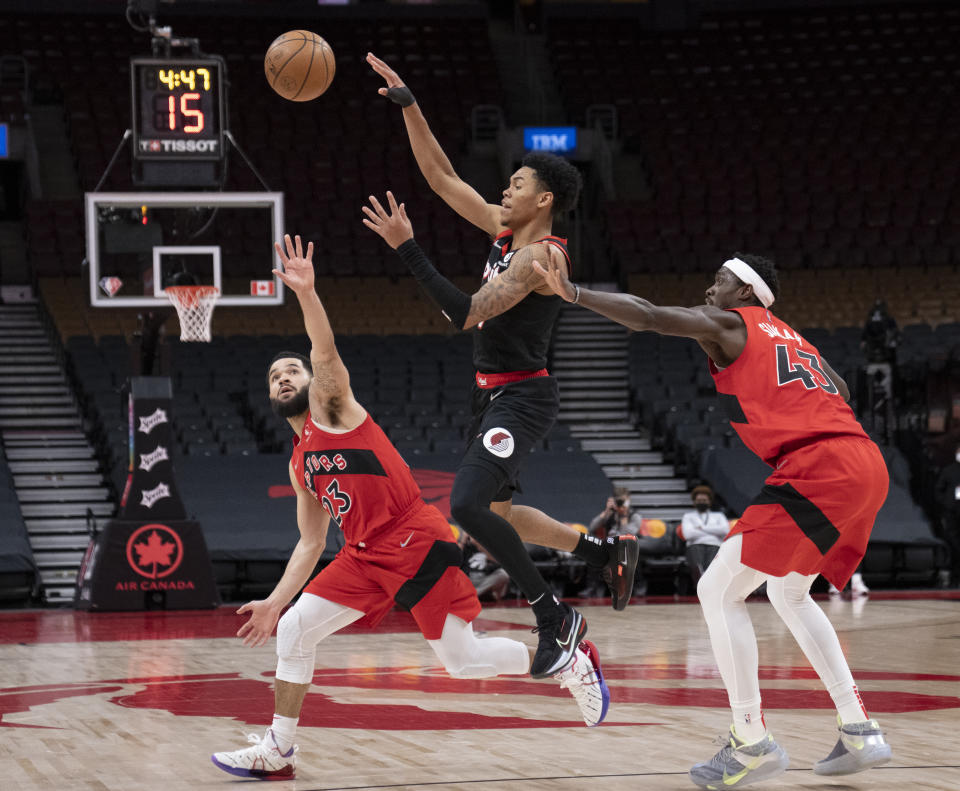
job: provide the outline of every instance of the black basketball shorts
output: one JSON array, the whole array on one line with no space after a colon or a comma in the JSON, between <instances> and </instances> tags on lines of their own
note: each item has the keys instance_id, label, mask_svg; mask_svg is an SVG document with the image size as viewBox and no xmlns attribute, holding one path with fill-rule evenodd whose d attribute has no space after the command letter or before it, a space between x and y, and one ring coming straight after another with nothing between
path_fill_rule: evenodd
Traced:
<instances>
[{"instance_id":1,"label":"black basketball shorts","mask_svg":"<svg viewBox=\"0 0 960 791\"><path fill-rule=\"evenodd\" d=\"M518 479L521 466L526 460L532 448L542 441L556 421L559 409L559 395L557 382L551 375L523 380L498 387L487 389L474 386L471 403L473 415L467 436L468 445L460 466L478 465L490 470L501 484L494 501L511 500L514 491L519 490Z\"/></svg>"}]
</instances>

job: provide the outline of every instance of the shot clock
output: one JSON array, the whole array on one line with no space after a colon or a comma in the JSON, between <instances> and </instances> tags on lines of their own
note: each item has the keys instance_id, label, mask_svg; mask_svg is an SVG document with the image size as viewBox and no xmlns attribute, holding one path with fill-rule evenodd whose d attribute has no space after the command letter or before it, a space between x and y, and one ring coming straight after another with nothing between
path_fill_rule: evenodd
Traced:
<instances>
[{"instance_id":1,"label":"shot clock","mask_svg":"<svg viewBox=\"0 0 960 791\"><path fill-rule=\"evenodd\" d=\"M135 158L142 160L172 161L219 160L223 159L223 131L224 99L222 81L224 66L220 58L134 58L130 61L133 123L133 149Z\"/></svg>"}]
</instances>

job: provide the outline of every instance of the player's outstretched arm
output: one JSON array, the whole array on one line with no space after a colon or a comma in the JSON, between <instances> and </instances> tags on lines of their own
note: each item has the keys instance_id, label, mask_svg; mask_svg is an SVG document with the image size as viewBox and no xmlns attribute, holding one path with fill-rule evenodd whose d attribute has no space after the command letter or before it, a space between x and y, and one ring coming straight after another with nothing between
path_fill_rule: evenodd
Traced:
<instances>
[{"instance_id":1,"label":"player's outstretched arm","mask_svg":"<svg viewBox=\"0 0 960 791\"><path fill-rule=\"evenodd\" d=\"M468 295L439 273L414 239L412 225L405 212L405 203L398 204L391 191L386 192L389 213L374 196L369 196L370 206L362 206L365 217L362 222L387 242L400 256L422 288L440 308L449 321L459 329L468 329L509 309L538 287L545 288L542 275L533 269L534 254L539 245L524 247L515 254L508 269L502 274L486 283L473 295ZM541 257L550 258L551 252L540 252Z\"/></svg>"},{"instance_id":2,"label":"player's outstretched arm","mask_svg":"<svg viewBox=\"0 0 960 791\"><path fill-rule=\"evenodd\" d=\"M690 308L655 305L646 299L629 294L592 291L571 283L566 274L553 261L545 262L537 260L533 267L542 275L549 288L569 302L579 304L636 331L651 331L666 335L686 337L718 346L730 360L737 358L746 343L746 329L738 314L707 305Z\"/></svg>"},{"instance_id":3,"label":"player's outstretched arm","mask_svg":"<svg viewBox=\"0 0 960 791\"><path fill-rule=\"evenodd\" d=\"M372 53L368 53L366 59L375 72L384 78L386 85L378 89L380 94L403 107L403 117L414 156L422 173L433 191L463 218L485 231L492 237L502 230L500 223L500 206L487 203L477 191L459 177L431 130L409 88L403 83L398 74L383 61Z\"/></svg>"},{"instance_id":4,"label":"player's outstretched arm","mask_svg":"<svg viewBox=\"0 0 960 791\"><path fill-rule=\"evenodd\" d=\"M304 318L305 328L311 341L311 360L313 375L310 390L310 405L312 416L325 425L337 427L358 425L364 417L363 410L353 398L349 380L349 374L338 353L329 319L316 291L312 258L313 242L309 243L305 254L298 234L293 240L288 233L284 238L284 246L274 243L282 268L272 270L297 296Z\"/></svg>"},{"instance_id":5,"label":"player's outstretched arm","mask_svg":"<svg viewBox=\"0 0 960 791\"><path fill-rule=\"evenodd\" d=\"M250 617L241 627L237 633L244 645L253 647L265 644L273 633L283 609L304 586L315 568L326 545L326 536L329 524L329 516L317 500L306 492L294 476L292 464L288 468L291 482L297 495L297 517L300 539L292 552L283 575L269 596L264 600L251 601L238 609L238 614L250 613Z\"/></svg>"}]
</instances>

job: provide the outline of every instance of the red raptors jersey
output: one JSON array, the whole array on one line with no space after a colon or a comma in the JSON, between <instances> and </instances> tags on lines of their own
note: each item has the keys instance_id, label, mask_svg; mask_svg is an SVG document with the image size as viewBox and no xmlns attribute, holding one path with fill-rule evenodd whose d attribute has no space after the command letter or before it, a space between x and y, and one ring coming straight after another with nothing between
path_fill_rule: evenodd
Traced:
<instances>
[{"instance_id":1,"label":"red raptors jersey","mask_svg":"<svg viewBox=\"0 0 960 791\"><path fill-rule=\"evenodd\" d=\"M732 425L748 448L773 467L784 453L819 439L840 436L868 437L823 368L819 352L795 331L761 306L734 309L744 320L747 332L746 345L737 359L728 368L720 369L710 359L709 366L718 394Z\"/></svg>"},{"instance_id":2,"label":"red raptors jersey","mask_svg":"<svg viewBox=\"0 0 960 791\"><path fill-rule=\"evenodd\" d=\"M298 482L319 500L334 522L342 529L346 542L353 545L369 541L398 520L419 510L418 506L427 507L407 465L382 430L368 414L360 426L348 432L336 433L323 430L308 416L301 436L295 436L291 460Z\"/></svg>"}]
</instances>

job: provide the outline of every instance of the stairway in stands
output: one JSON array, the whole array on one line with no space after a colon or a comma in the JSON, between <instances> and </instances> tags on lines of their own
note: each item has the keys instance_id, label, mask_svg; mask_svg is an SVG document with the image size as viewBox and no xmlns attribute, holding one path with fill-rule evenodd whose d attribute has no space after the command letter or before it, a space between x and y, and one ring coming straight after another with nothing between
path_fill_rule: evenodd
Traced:
<instances>
[{"instance_id":1,"label":"stairway in stands","mask_svg":"<svg viewBox=\"0 0 960 791\"><path fill-rule=\"evenodd\" d=\"M114 514L114 505L93 450L84 432L80 413L54 338L45 326L36 304L0 305L0 437L8 460L35 559L39 568L43 600L50 604L71 604L77 572L89 540L88 513L101 520Z\"/></svg>"},{"instance_id":2,"label":"stairway in stands","mask_svg":"<svg viewBox=\"0 0 960 791\"><path fill-rule=\"evenodd\" d=\"M579 439L584 450L592 455L615 486L625 486L631 493L631 505L645 518L679 521L691 505L685 479L676 475L673 465L664 463L662 453L651 448L650 441L636 427L630 407L628 360L628 331L620 325L590 311L572 306L564 306L558 323L553 366L560 388L560 420L570 427L572 436ZM596 504L598 513L604 506L602 502Z\"/></svg>"}]
</instances>

